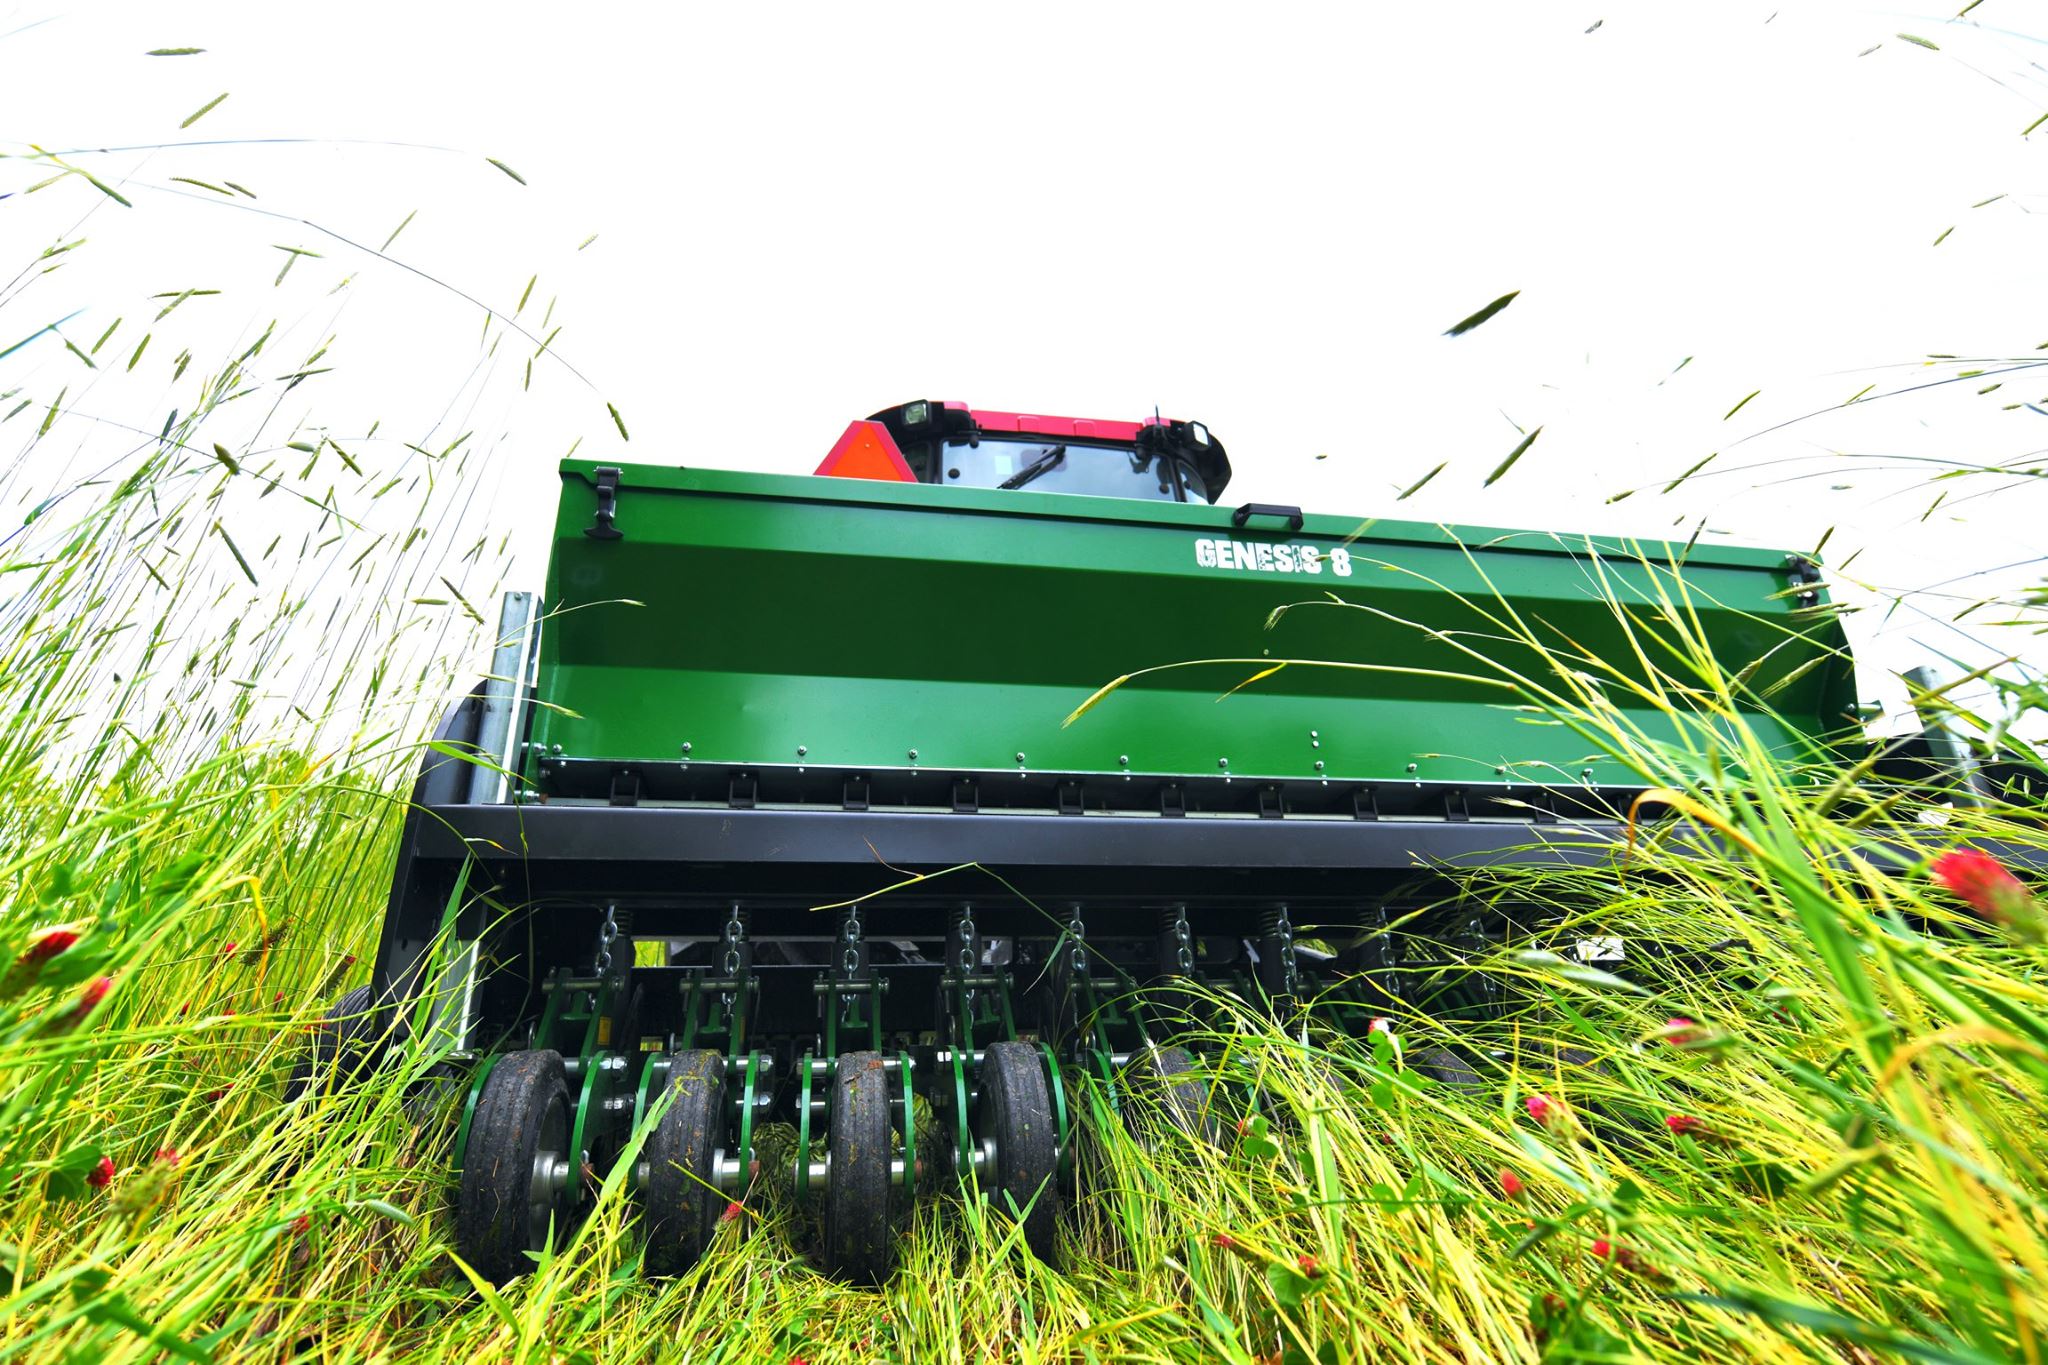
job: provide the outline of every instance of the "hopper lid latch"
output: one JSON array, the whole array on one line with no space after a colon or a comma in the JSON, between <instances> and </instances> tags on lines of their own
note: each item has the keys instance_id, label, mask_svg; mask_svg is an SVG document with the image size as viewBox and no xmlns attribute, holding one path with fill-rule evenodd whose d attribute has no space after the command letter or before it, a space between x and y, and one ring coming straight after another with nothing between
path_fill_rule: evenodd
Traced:
<instances>
[{"instance_id":1,"label":"hopper lid latch","mask_svg":"<svg viewBox=\"0 0 2048 1365\"><path fill-rule=\"evenodd\" d=\"M596 540L615 540L623 538L623 534L614 526L621 473L618 467L602 466L594 470L597 503L592 526L585 528L585 535Z\"/></svg>"},{"instance_id":2,"label":"hopper lid latch","mask_svg":"<svg viewBox=\"0 0 2048 1365\"><path fill-rule=\"evenodd\" d=\"M1796 594L1795 602L1798 607L1812 607L1818 603L1818 593L1815 587L1823 581L1823 575L1817 563L1806 555L1792 554L1785 557L1784 568L1792 587L1804 589Z\"/></svg>"}]
</instances>

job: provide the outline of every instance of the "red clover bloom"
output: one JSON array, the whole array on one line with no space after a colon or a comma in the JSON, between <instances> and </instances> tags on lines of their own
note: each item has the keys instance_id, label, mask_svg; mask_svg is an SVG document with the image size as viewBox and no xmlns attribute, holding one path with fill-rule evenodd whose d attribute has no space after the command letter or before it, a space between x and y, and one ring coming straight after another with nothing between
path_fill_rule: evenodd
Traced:
<instances>
[{"instance_id":1,"label":"red clover bloom","mask_svg":"<svg viewBox=\"0 0 2048 1365\"><path fill-rule=\"evenodd\" d=\"M1975 849L1962 848L1943 853L1932 865L1932 874L1939 883L1982 914L2002 922L2010 917L2013 910L2030 899L2024 885L1992 856Z\"/></svg>"},{"instance_id":2,"label":"red clover bloom","mask_svg":"<svg viewBox=\"0 0 2048 1365\"><path fill-rule=\"evenodd\" d=\"M78 932L68 927L57 927L44 930L32 937L27 947L17 960L17 966L32 969L37 968L76 944L79 938Z\"/></svg>"}]
</instances>

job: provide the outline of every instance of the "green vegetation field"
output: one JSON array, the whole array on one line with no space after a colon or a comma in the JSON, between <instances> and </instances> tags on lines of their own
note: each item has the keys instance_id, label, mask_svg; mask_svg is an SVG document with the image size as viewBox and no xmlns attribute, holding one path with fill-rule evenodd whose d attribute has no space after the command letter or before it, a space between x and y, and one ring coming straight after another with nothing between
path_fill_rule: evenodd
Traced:
<instances>
[{"instance_id":1,"label":"green vegetation field","mask_svg":"<svg viewBox=\"0 0 2048 1365\"><path fill-rule=\"evenodd\" d=\"M25 515L0 532L0 1179L0 1361L1416 1361L2040 1361L2048 1328L2048 915L2033 895L2048 848L2041 807L1937 810L1871 796L1858 774L1774 769L1734 722L1741 681L1690 647L1681 608L1643 641L1688 743L1659 745L1618 725L1585 658L1523 681L1527 703L1634 766L1717 852L1651 827L1596 871L1475 875L1463 896L1545 907L1549 930L1466 968L1510 979L1522 1008L1456 1035L1422 1017L1360 1041L1220 1000L1201 1055L1216 1139L1185 1132L1139 1087L1117 1117L1083 1076L1069 1078L1083 1116L1080 1195L1064 1213L1058 1266L1033 1261L1005 1219L947 1199L927 1201L905 1232L899 1273L878 1293L831 1283L805 1259L814 1235L767 1191L747 1196L698 1270L666 1283L643 1277L636 1210L617 1187L530 1272L499 1292L475 1285L451 1257L450 1115L414 1056L341 1091L284 1102L284 1078L330 1000L366 977L409 778L443 699L479 670L504 547L464 518L481 465L464 441L357 440L290 413L323 348L257 337L220 355L181 350L176 291L117 335L72 335L17 302L30 281L77 246L55 241L0 293L0 362L64 346L74 383L6 383L0 492ZM1563 955L1586 935L1697 948L1703 966L1609 977ZM2048 694L2001 669L1990 701L1960 722L2019 751ZM153 374L171 397L109 443L95 386L125 373ZM1411 1064L1448 1042L1500 1060L1453 1085ZM51 193L114 197L80 168L44 157ZM1772 777L1737 791L1705 778L1735 759Z\"/></svg>"},{"instance_id":2,"label":"green vegetation field","mask_svg":"<svg viewBox=\"0 0 2048 1365\"><path fill-rule=\"evenodd\" d=\"M448 674L393 676L391 639L426 622L467 622L459 597L415 595L407 549L356 560L357 604L318 622L325 650L294 655L283 644L319 592L287 568L272 620L218 614L222 574L255 578L268 560L216 515L238 484L301 499L300 464L344 462L331 442L286 440L238 455L212 448L206 399L128 461L49 505L0 550L6 622L0 773L8 970L0 1004L1 1355L31 1359L1044 1359L1840 1359L2033 1360L2043 1308L2048 1013L2036 906L1985 868L1947 864L1976 910L1929 878L1927 859L1987 840L2048 855L2048 834L2024 812L1872 812L1849 774L1823 788L1792 780L1739 795L1680 775L1713 769L1715 727L1696 724L1697 752L1661 750L1615 728L1571 667L1529 684L1531 700L1633 762L1721 840L1718 859L1679 855L1652 833L1601 872L1476 879L1465 894L1555 906L1559 937L1610 934L1715 949L1716 970L1629 983L1570 966L1537 941L1475 968L1519 978L1531 1006L1462 1042L1500 1051L1502 1066L1459 1086L1430 1083L1402 1055L1444 1041L1426 1019L1404 1019L1369 1046L1223 1005L1208 1078L1223 1142L1186 1137L1140 1095L1117 1122L1077 1075L1087 1122L1081 1196L1066 1218L1061 1269L1032 1262L1002 1219L934 1205L908 1231L902 1271L881 1294L835 1286L806 1265L804 1231L768 1197L750 1198L699 1272L667 1284L642 1279L633 1208L615 1190L553 1255L501 1294L477 1290L449 1258L448 1112L406 1099L427 1058L333 1095L282 1104L282 1079L320 1012L372 951L405 785ZM1735 682L1687 661L1675 626L1663 704L1683 717L1727 716ZM231 395L246 372L230 365L206 390ZM342 565L353 542L305 559Z\"/></svg>"}]
</instances>

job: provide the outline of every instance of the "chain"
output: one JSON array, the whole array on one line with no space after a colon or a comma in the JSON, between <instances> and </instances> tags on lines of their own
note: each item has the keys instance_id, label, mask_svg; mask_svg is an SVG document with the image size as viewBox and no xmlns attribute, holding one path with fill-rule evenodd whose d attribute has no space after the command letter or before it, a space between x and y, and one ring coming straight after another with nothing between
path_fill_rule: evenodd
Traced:
<instances>
[{"instance_id":1,"label":"chain","mask_svg":"<svg viewBox=\"0 0 2048 1365\"><path fill-rule=\"evenodd\" d=\"M1282 963L1283 994L1292 997L1298 993L1298 963L1294 949L1293 929L1286 905L1281 905L1279 910L1275 931Z\"/></svg>"},{"instance_id":2,"label":"chain","mask_svg":"<svg viewBox=\"0 0 2048 1365\"><path fill-rule=\"evenodd\" d=\"M597 974L601 977L610 975L613 964L612 946L619 936L620 931L616 918L616 906L607 904L598 934L596 960Z\"/></svg>"},{"instance_id":3,"label":"chain","mask_svg":"<svg viewBox=\"0 0 2048 1365\"><path fill-rule=\"evenodd\" d=\"M980 964L976 961L974 943L976 927L972 918L971 907L963 906L957 923L958 951L958 972L963 977L972 976Z\"/></svg>"},{"instance_id":4,"label":"chain","mask_svg":"<svg viewBox=\"0 0 2048 1365\"><path fill-rule=\"evenodd\" d=\"M864 932L857 908L849 907L842 922L843 974L848 978L856 977L860 969L860 957L859 948Z\"/></svg>"},{"instance_id":5,"label":"chain","mask_svg":"<svg viewBox=\"0 0 2048 1365\"><path fill-rule=\"evenodd\" d=\"M849 982L861 977L864 928L857 904L847 907L841 922L842 977ZM856 996L850 992L838 993L832 1008L838 1009L840 1021L851 1021L856 1007Z\"/></svg>"},{"instance_id":6,"label":"chain","mask_svg":"<svg viewBox=\"0 0 2048 1365\"><path fill-rule=\"evenodd\" d=\"M954 931L957 942L956 969L963 983L975 974L979 966L976 954L976 928L972 915L971 905L963 904ZM962 1028L971 1029L977 1005L978 993L974 987L962 985L960 1005L964 1017L959 1021Z\"/></svg>"},{"instance_id":7,"label":"chain","mask_svg":"<svg viewBox=\"0 0 2048 1365\"><path fill-rule=\"evenodd\" d=\"M1184 905L1176 905L1170 931L1174 944L1178 969L1183 976L1192 976L1194 967L1194 957L1191 927L1186 917Z\"/></svg>"},{"instance_id":8,"label":"chain","mask_svg":"<svg viewBox=\"0 0 2048 1365\"><path fill-rule=\"evenodd\" d=\"M741 967L740 945L745 933L745 927L736 903L732 908L723 932L724 948L723 974L728 977L737 977Z\"/></svg>"},{"instance_id":9,"label":"chain","mask_svg":"<svg viewBox=\"0 0 2048 1365\"><path fill-rule=\"evenodd\" d=\"M729 916L723 930L723 976L729 980L735 980L740 976L742 965L742 949L746 928L739 903L734 901L729 910ZM721 1011L727 1019L731 1018L738 997L732 990L721 992L720 1001Z\"/></svg>"}]
</instances>

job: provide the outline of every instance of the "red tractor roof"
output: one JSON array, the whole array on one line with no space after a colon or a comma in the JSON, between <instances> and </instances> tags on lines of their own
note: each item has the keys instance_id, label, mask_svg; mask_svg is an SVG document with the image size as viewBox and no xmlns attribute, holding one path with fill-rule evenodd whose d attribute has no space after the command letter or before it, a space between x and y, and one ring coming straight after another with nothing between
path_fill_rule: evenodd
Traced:
<instances>
[{"instance_id":1,"label":"red tractor roof","mask_svg":"<svg viewBox=\"0 0 2048 1365\"><path fill-rule=\"evenodd\" d=\"M903 450L935 440L1012 439L1021 436L1048 437L1135 448L1145 446L1187 462L1201 476L1209 501L1215 502L1231 475L1225 451L1201 423L1153 416L1133 422L976 409L960 402L920 400L887 408L850 424L815 472L837 476L919 481Z\"/></svg>"},{"instance_id":2,"label":"red tractor roof","mask_svg":"<svg viewBox=\"0 0 2048 1365\"><path fill-rule=\"evenodd\" d=\"M1149 418L1139 422L1124 422L970 409L964 405L948 403L943 407L967 412L974 425L984 432L1015 432L1119 442L1136 442L1138 431L1147 426L1166 425L1160 418Z\"/></svg>"}]
</instances>

